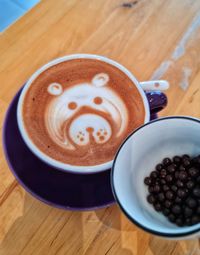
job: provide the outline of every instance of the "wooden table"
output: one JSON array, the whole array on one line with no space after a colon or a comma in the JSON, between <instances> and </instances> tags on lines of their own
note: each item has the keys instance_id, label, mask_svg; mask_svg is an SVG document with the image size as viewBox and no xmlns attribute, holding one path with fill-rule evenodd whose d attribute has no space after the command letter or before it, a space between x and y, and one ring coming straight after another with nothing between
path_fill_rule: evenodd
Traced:
<instances>
[{"instance_id":1,"label":"wooden table","mask_svg":"<svg viewBox=\"0 0 200 255\"><path fill-rule=\"evenodd\" d=\"M19 88L37 68L54 58L68 54L81 52L105 55L118 61L131 70L140 81L152 78L163 78L170 81L171 87L167 94L169 98L169 105L161 114L162 116L182 114L200 117L200 0L141 0L130 2L118 0L43 0L37 6L0 36L0 128L2 128L3 119L9 103ZM23 188L19 186L9 170L0 144L0 255L70 255L83 254L100 255L104 254L125 255L129 254L146 255L198 255L200 252L198 240L182 241L172 241L159 239L142 231L128 221L116 205L101 210L86 212L71 212L52 208L38 201L25 192Z\"/></svg>"}]
</instances>

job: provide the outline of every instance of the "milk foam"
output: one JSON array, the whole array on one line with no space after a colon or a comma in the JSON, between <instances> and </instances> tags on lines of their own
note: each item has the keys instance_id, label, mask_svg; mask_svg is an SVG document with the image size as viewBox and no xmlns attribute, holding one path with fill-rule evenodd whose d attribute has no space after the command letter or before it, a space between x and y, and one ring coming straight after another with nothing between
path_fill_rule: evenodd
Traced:
<instances>
[{"instance_id":1,"label":"milk foam","mask_svg":"<svg viewBox=\"0 0 200 255\"><path fill-rule=\"evenodd\" d=\"M48 92L52 95L58 95L62 94L63 90L61 85L58 83L54 83L50 84L48 88Z\"/></svg>"},{"instance_id":2,"label":"milk foam","mask_svg":"<svg viewBox=\"0 0 200 255\"><path fill-rule=\"evenodd\" d=\"M75 150L82 146L91 143L91 142L102 145L108 141L115 140L125 131L128 124L128 113L125 105L123 101L114 90L108 87L109 77L107 73L99 73L93 77L91 83L85 83L77 84L69 88L63 89L62 84L56 83L51 83L48 87L47 91L53 98L47 106L45 114L45 125L51 139L58 145L67 150Z\"/></svg>"}]
</instances>

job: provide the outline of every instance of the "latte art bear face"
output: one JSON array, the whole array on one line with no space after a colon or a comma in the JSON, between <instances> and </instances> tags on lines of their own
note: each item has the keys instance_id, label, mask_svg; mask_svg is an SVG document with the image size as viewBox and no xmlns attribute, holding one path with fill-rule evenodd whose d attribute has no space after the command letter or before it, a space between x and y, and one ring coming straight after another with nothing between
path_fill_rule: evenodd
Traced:
<instances>
[{"instance_id":1,"label":"latte art bear face","mask_svg":"<svg viewBox=\"0 0 200 255\"><path fill-rule=\"evenodd\" d=\"M101 73L94 76L91 83L87 83L77 84L69 88L63 89L61 84L53 83L48 86L47 92L52 95L52 99L46 110L45 117L45 121L46 127L52 140L60 146L68 150L78 150L79 146L84 146L90 143L104 144L111 139L116 139L123 133L127 126L128 122L128 115L126 107L121 98L110 88L106 85L109 81L109 75L105 73Z\"/></svg>"},{"instance_id":2,"label":"latte art bear face","mask_svg":"<svg viewBox=\"0 0 200 255\"><path fill-rule=\"evenodd\" d=\"M115 66L99 60L93 59L74 59L59 63L48 68L37 76L28 89L24 97L22 111L24 127L32 143L42 152L50 158L62 163L75 166L93 166L102 164L113 160L114 156L123 140L136 128L144 123L145 111L142 97L134 85L132 80L123 72Z\"/></svg>"}]
</instances>

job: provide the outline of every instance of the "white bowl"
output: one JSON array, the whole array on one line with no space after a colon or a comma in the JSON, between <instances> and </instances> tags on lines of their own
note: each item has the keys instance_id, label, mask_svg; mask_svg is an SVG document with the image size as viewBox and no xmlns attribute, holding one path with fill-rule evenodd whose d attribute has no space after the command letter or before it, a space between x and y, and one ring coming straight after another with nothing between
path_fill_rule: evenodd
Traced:
<instances>
[{"instance_id":1,"label":"white bowl","mask_svg":"<svg viewBox=\"0 0 200 255\"><path fill-rule=\"evenodd\" d=\"M168 117L155 120L144 125L132 133L123 143L119 149L115 158L111 174L111 182L114 195L120 207L127 217L135 224L147 232L163 237L177 239L189 238L197 236L200 234L200 223L192 226L183 227L179 227L169 221L163 214L156 212L146 199L147 193L147 187L144 183L144 178L149 175L149 174L162 159L166 157L172 157L176 155L188 154L194 156L200 154L200 120L194 118L183 116L178 116L174 117Z\"/></svg>"}]
</instances>

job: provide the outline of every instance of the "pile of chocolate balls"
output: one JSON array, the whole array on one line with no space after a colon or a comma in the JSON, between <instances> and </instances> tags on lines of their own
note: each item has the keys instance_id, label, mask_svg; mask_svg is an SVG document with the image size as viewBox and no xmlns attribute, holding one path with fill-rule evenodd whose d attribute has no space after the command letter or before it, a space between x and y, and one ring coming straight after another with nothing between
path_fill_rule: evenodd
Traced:
<instances>
[{"instance_id":1,"label":"pile of chocolate balls","mask_svg":"<svg viewBox=\"0 0 200 255\"><path fill-rule=\"evenodd\" d=\"M172 158L164 158L161 163L157 164L155 168L148 177L145 177L144 182L148 187L147 201L153 206L155 210L163 214L167 217L170 222L174 223L179 226L190 226L196 224L200 222L200 155L196 157L191 157L186 154L181 156L175 156Z\"/></svg>"}]
</instances>

